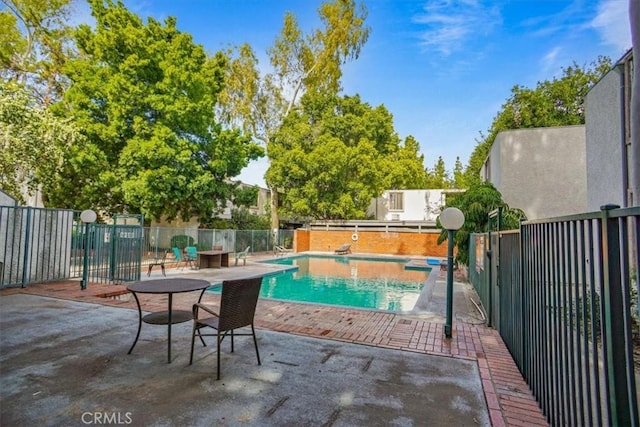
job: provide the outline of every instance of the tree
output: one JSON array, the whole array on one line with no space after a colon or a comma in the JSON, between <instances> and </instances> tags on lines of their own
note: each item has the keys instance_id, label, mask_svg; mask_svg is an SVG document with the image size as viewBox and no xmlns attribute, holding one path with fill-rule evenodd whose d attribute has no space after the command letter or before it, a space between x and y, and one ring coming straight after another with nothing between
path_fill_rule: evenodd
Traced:
<instances>
[{"instance_id":1,"label":"tree","mask_svg":"<svg viewBox=\"0 0 640 427\"><path fill-rule=\"evenodd\" d=\"M464 174L464 167L460 159L460 157L456 157L453 173L453 188L459 189L463 189L467 187Z\"/></svg>"},{"instance_id":2,"label":"tree","mask_svg":"<svg viewBox=\"0 0 640 427\"><path fill-rule=\"evenodd\" d=\"M386 170L387 175L383 184L383 190L388 189L424 189L427 185L427 177L424 167L424 155L419 153L421 149L418 142L413 136L409 136L404 139L404 144L400 144L390 158L388 162L392 165ZM381 105L380 111L386 111ZM392 120L391 115L387 119Z\"/></svg>"},{"instance_id":3,"label":"tree","mask_svg":"<svg viewBox=\"0 0 640 427\"><path fill-rule=\"evenodd\" d=\"M273 137L278 131L287 116L293 109L306 91L323 91L334 94L340 90L341 66L346 62L357 58L369 34L369 28L364 26L367 13L363 5L358 8L353 0L334 0L322 4L318 11L323 28L312 31L306 35L300 30L294 15L290 13L286 14L281 32L268 52L269 58L274 71L262 77L258 71L258 61L252 50L246 45L239 48L237 56L227 69L230 83L221 97L224 105L221 113L230 123L241 122L244 129L251 130L253 137L264 143L270 160L273 149ZM279 228L278 203L278 192L274 182L266 180L271 190L272 229Z\"/></svg>"},{"instance_id":4,"label":"tree","mask_svg":"<svg viewBox=\"0 0 640 427\"><path fill-rule=\"evenodd\" d=\"M469 256L469 242L471 233L487 232L489 213L502 206L503 220L502 218L503 229L513 229L519 227L520 220L525 220L526 216L522 210L510 207L503 201L501 193L489 182L474 184L465 192L447 198L447 207L455 207L461 210L465 216L464 226L454 234L454 243L457 248L456 261L468 266ZM438 239L438 244L448 239L448 231L443 229Z\"/></svg>"},{"instance_id":5,"label":"tree","mask_svg":"<svg viewBox=\"0 0 640 427\"><path fill-rule=\"evenodd\" d=\"M373 108L360 100L359 96L339 96L308 92L302 98L301 108L291 112L278 133L274 136L270 151L271 163L266 178L283 191L282 210L295 218L336 219L353 219L366 218L366 211L372 199L379 196L385 188L422 188L424 181L422 157L417 155L417 142L412 138L407 138L403 147L393 128L392 115L382 106Z\"/></svg>"},{"instance_id":6,"label":"tree","mask_svg":"<svg viewBox=\"0 0 640 427\"><path fill-rule=\"evenodd\" d=\"M591 68L581 67L576 64L562 69L562 78L539 82L535 89L529 89L519 85L514 86L511 91L511 95L504 104L494 119L487 135L480 134L480 139L470 157L465 174L465 180L469 186L480 181L479 172L485 160L498 133L502 131L516 129L585 124L584 100L588 91L611 67L611 60L606 57L600 57L591 64Z\"/></svg>"},{"instance_id":7,"label":"tree","mask_svg":"<svg viewBox=\"0 0 640 427\"><path fill-rule=\"evenodd\" d=\"M0 11L0 76L7 81L18 82L31 90L33 98L43 105L49 105L59 100L66 84L61 72L64 63L71 54L71 29L67 24L70 11L71 0L0 0L7 8Z\"/></svg>"},{"instance_id":8,"label":"tree","mask_svg":"<svg viewBox=\"0 0 640 427\"><path fill-rule=\"evenodd\" d=\"M33 99L32 94L19 84L0 81L0 186L3 191L17 199L19 203L25 204L25 195L30 195L40 186L48 187L53 182L63 166L64 153L71 147L82 143L82 136L70 122L58 119Z\"/></svg>"},{"instance_id":9,"label":"tree","mask_svg":"<svg viewBox=\"0 0 640 427\"><path fill-rule=\"evenodd\" d=\"M86 160L86 152L73 152L58 188L52 188L48 195L49 199L59 206L70 205L68 194L62 181L85 184L83 202L96 209L108 212L140 212L157 220L163 216L170 220L180 216L185 220L195 215L204 220L223 208L227 200L233 200L239 190L231 178L239 174L249 161L263 155L263 150L238 130L224 129L215 121L214 112L218 94L222 88L227 57L220 53L208 58L201 46L193 43L191 36L176 30L176 19L170 16L163 24L151 18L144 24L138 16L127 10L121 0L89 0L96 22L95 29L81 24L75 35L79 55L68 63L65 70L72 84L65 93L63 102L55 106L58 114L74 118L89 141L90 170L81 169Z\"/></svg>"},{"instance_id":10,"label":"tree","mask_svg":"<svg viewBox=\"0 0 640 427\"><path fill-rule=\"evenodd\" d=\"M439 156L432 170L427 170L427 188L440 189L446 189L451 187L451 180L445 166L445 162L441 156Z\"/></svg>"}]
</instances>

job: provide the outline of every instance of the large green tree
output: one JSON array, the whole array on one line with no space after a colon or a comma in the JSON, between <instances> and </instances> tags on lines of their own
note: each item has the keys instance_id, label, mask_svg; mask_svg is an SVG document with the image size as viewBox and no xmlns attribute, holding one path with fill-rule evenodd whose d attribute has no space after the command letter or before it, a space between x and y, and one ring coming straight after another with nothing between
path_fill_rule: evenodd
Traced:
<instances>
[{"instance_id":1,"label":"large green tree","mask_svg":"<svg viewBox=\"0 0 640 427\"><path fill-rule=\"evenodd\" d=\"M257 57L249 46L241 46L227 70L229 83L221 96L222 103L221 114L231 123L242 123L244 128L251 131L254 138L262 142L266 148L270 160L272 151L279 151L274 145L273 137L279 130L285 118L298 104L302 95L308 91L315 91L336 94L340 89L341 68L343 64L358 57L361 49L369 36L369 28L365 26L366 10L363 5L356 5L355 0L334 0L323 3L317 10L322 26L305 34L300 28L294 15L290 13L285 14L283 26L268 54L273 72L263 76L258 70ZM277 229L279 225L277 183L269 180L268 173L267 182L271 190L271 201L272 229Z\"/></svg>"},{"instance_id":2,"label":"large green tree","mask_svg":"<svg viewBox=\"0 0 640 427\"><path fill-rule=\"evenodd\" d=\"M392 155L388 159L390 163L386 166L385 175L385 179L382 184L383 190L394 189L422 189L427 188L427 177L424 167L424 155L420 153L420 147L419 142L411 135L406 137L403 143L398 145L392 149ZM392 117L383 106L379 106L374 111L380 111L387 120L392 120Z\"/></svg>"},{"instance_id":3,"label":"large green tree","mask_svg":"<svg viewBox=\"0 0 640 427\"><path fill-rule=\"evenodd\" d=\"M463 227L454 233L454 243L457 248L456 261L468 266L469 256L469 242L471 233L487 232L489 213L498 208L502 208L502 229L517 229L521 220L525 220L526 216L522 210L510 207L503 201L501 193L489 182L474 183L467 191L447 198L447 207L455 207L461 210L465 216ZM448 239L448 232L443 229L438 240L438 244Z\"/></svg>"},{"instance_id":4,"label":"large green tree","mask_svg":"<svg viewBox=\"0 0 640 427\"><path fill-rule=\"evenodd\" d=\"M1 149L0 180L3 190L15 197L21 203L26 203L26 197L36 195L38 190L49 188L65 164L64 155L75 146L81 146L83 139L69 120L59 120L47 111L46 107L59 100L67 82L61 72L63 64L72 52L70 38L71 31L66 21L70 10L70 0L0 0L0 77L2 81L0 89L1 106L0 131L2 135Z\"/></svg>"},{"instance_id":5,"label":"large green tree","mask_svg":"<svg viewBox=\"0 0 640 427\"><path fill-rule=\"evenodd\" d=\"M60 99L67 83L61 72L61 68L72 53L71 30L67 23L71 10L71 0L0 0L0 33L0 76L7 81L18 82L30 90L32 98L43 105L49 105Z\"/></svg>"},{"instance_id":6,"label":"large green tree","mask_svg":"<svg viewBox=\"0 0 640 427\"><path fill-rule=\"evenodd\" d=\"M360 100L359 96L340 96L308 92L302 98L301 108L291 112L278 133L274 136L270 152L271 164L266 178L283 191L282 209L289 215L299 218L330 219L366 219L366 211L372 199L388 188L423 188L425 180L422 159L418 154L418 143L412 138L407 138L403 146L394 130L391 115L383 105L373 108Z\"/></svg>"},{"instance_id":7,"label":"large green tree","mask_svg":"<svg viewBox=\"0 0 640 427\"><path fill-rule=\"evenodd\" d=\"M0 189L17 199L20 204L26 203L25 196L34 194L36 190L43 187L48 188L56 179L64 165L64 155L72 146L82 146L83 138L73 124L57 118L33 98L33 94L18 83L0 81Z\"/></svg>"},{"instance_id":8,"label":"large green tree","mask_svg":"<svg viewBox=\"0 0 640 427\"><path fill-rule=\"evenodd\" d=\"M427 168L426 172L427 174L427 188L438 189L446 189L451 187L451 179L446 169L445 163L442 157L440 155L434 164L432 169Z\"/></svg>"},{"instance_id":9,"label":"large green tree","mask_svg":"<svg viewBox=\"0 0 640 427\"><path fill-rule=\"evenodd\" d=\"M263 155L263 149L237 130L225 129L215 120L214 111L218 94L222 88L227 58L221 52L209 58L202 47L194 43L191 36L177 30L175 18L169 17L163 24L150 17L145 25L138 16L127 10L121 0L89 0L96 23L95 27L81 25L75 35L79 55L67 63L65 70L71 83L56 111L60 114L74 119L88 139L89 149L73 153L57 188L53 186L47 195L51 203L60 206L72 205L65 184L80 186L84 196L72 207L90 207L108 212L140 212L151 218L201 217L207 218L219 211L227 201L236 198L239 188L229 179L239 174L249 161Z\"/></svg>"},{"instance_id":10,"label":"large green tree","mask_svg":"<svg viewBox=\"0 0 640 427\"><path fill-rule=\"evenodd\" d=\"M585 116L584 103L587 92L611 67L611 60L606 57L599 57L590 67L574 64L562 70L562 77L537 83L535 90L518 85L512 88L511 95L506 101L494 119L487 135L481 134L478 143L471 155L465 173L465 181L470 185L480 181L479 172L498 133L502 131L515 129L585 124Z\"/></svg>"}]
</instances>

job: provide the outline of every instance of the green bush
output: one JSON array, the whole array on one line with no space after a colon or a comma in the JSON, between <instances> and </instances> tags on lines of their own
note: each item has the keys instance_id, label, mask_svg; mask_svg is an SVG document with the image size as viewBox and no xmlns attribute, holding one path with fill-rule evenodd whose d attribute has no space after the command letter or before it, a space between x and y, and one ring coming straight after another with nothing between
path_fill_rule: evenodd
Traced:
<instances>
[{"instance_id":1,"label":"green bush","mask_svg":"<svg viewBox=\"0 0 640 427\"><path fill-rule=\"evenodd\" d=\"M190 236L186 235L174 235L171 239L171 247L176 247L180 249L183 249L188 246L194 246L194 238Z\"/></svg>"}]
</instances>

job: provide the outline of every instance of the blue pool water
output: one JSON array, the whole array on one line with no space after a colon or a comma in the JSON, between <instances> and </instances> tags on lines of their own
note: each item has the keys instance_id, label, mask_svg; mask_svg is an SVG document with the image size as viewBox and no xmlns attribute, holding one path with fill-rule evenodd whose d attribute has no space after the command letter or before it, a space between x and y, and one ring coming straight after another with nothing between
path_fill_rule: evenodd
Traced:
<instances>
[{"instance_id":1,"label":"blue pool water","mask_svg":"<svg viewBox=\"0 0 640 427\"><path fill-rule=\"evenodd\" d=\"M413 309L428 275L428 271L405 270L406 259L394 261L375 259L364 259L344 257L312 256L299 256L277 259L264 262L290 265L298 269L267 276L263 280L260 297L266 298L363 308L397 311L407 311Z\"/></svg>"}]
</instances>

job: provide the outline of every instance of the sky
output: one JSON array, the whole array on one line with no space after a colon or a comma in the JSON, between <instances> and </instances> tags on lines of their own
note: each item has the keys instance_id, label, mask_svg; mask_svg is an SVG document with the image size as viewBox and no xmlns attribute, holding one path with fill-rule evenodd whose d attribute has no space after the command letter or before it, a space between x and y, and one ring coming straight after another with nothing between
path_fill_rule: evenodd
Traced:
<instances>
[{"instance_id":1,"label":"sky","mask_svg":"<svg viewBox=\"0 0 640 427\"><path fill-rule=\"evenodd\" d=\"M627 0L363 0L368 13L366 23L372 31L358 59L343 65L342 94L351 96L356 94L373 107L383 104L393 116L396 131L402 140L411 134L419 141L426 167L432 168L439 157L443 157L447 169L451 171L458 156L465 166L481 135L485 134L515 85L534 88L538 82L561 76L563 68L573 65L588 66L600 56L608 56L615 63L631 46ZM163 21L169 16L176 16L178 29L189 34L210 53L244 43L250 44L265 70L269 67L266 53L280 31L286 11L294 14L302 31L307 33L322 27L317 12L321 0L125 0L126 7L143 18L150 17ZM264 174L269 162L264 159L249 164L238 177L244 182L265 187Z\"/></svg>"}]
</instances>

